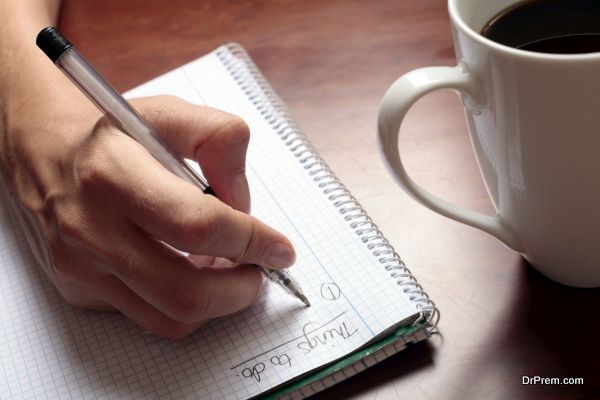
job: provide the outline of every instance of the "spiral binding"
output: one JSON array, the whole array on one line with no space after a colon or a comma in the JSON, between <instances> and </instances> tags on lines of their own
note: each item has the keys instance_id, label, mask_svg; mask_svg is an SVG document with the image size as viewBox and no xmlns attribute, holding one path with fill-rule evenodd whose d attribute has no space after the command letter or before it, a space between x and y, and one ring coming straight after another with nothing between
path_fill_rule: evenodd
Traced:
<instances>
[{"instance_id":1,"label":"spiral binding","mask_svg":"<svg viewBox=\"0 0 600 400\"><path fill-rule=\"evenodd\" d=\"M435 305L388 241L358 202L339 180L314 148L300 128L295 124L294 119L285 105L268 83L244 49L239 44L231 43L217 50L216 54L229 72L260 113L277 133L320 189L335 206L346 221L379 262L402 289L402 290L420 311L420 316L415 321L414 325L425 325L430 332L435 329L439 321L439 311Z\"/></svg>"}]
</instances>

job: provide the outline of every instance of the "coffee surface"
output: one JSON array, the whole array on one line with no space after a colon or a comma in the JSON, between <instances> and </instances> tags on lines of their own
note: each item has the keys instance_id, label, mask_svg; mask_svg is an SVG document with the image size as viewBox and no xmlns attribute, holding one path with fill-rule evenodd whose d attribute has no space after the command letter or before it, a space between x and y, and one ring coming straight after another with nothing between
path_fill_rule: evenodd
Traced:
<instances>
[{"instance_id":1,"label":"coffee surface","mask_svg":"<svg viewBox=\"0 0 600 400\"><path fill-rule=\"evenodd\" d=\"M519 3L503 11L489 21L481 32L483 36L502 44L520 49L538 52L564 54L571 54L600 52L600 1L588 0L533 0Z\"/></svg>"}]
</instances>

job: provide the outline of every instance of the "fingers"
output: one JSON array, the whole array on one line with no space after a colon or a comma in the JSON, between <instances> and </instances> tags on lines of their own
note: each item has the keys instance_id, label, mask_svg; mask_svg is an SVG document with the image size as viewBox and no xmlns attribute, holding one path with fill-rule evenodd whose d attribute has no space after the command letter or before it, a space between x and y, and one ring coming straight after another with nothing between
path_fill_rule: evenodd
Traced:
<instances>
[{"instance_id":1,"label":"fingers","mask_svg":"<svg viewBox=\"0 0 600 400\"><path fill-rule=\"evenodd\" d=\"M143 330L148 331L160 336L176 340L184 337L192 333L202 325L203 321L188 323L181 322L171 318L148 303L141 298L114 276L110 276L106 278L101 290L105 298L107 298L113 308L118 310L127 317L140 326Z\"/></svg>"},{"instance_id":2,"label":"fingers","mask_svg":"<svg viewBox=\"0 0 600 400\"><path fill-rule=\"evenodd\" d=\"M131 221L154 237L167 243L178 249L191 253L223 257L241 263L253 263L271 267L282 268L292 265L296 259L292 244L288 239L277 231L249 215L233 209L213 196L204 195L195 187L181 180L168 172L145 152L132 150L128 152L130 165L144 165L146 168L123 170L121 189L117 190L120 194L120 205L124 210L124 215Z\"/></svg>"},{"instance_id":3,"label":"fingers","mask_svg":"<svg viewBox=\"0 0 600 400\"><path fill-rule=\"evenodd\" d=\"M262 284L262 277L256 267L243 265L227 268L197 267L186 257L177 254L162 244L147 237L144 233L133 229L122 236L128 240L114 245L111 272L142 299L169 317L179 322L194 323L236 312L254 303Z\"/></svg>"},{"instance_id":4,"label":"fingers","mask_svg":"<svg viewBox=\"0 0 600 400\"><path fill-rule=\"evenodd\" d=\"M206 318L235 311L254 301L256 294L250 290L239 293L238 303L224 302L219 298L220 294L230 295L216 288L215 299L208 299L213 306L207 307L202 306L201 301L197 302L199 309L189 313L184 322L177 319L183 319L181 305L176 301L169 301L171 295L162 286L165 279L153 274L143 273L155 281L145 281L153 287L144 291L156 296L151 302L146 301L121 281L114 272L119 271L118 275L137 274L145 269L133 256L121 254L127 246L110 243L110 236L97 239L112 250L101 257L96 257L86 250L73 246L67 252L59 251L56 255L56 274L52 277L59 291L66 301L73 306L101 311L119 311L145 329L161 336L177 339L184 337L197 329ZM175 273L179 270L176 262L168 260L167 267L173 267ZM190 292L206 290L202 285L190 285L195 287ZM175 293L179 290L190 290L179 285L170 292ZM121 229L124 240L130 236L125 229ZM163 312L153 305L164 304ZM145 267L153 267L149 262L144 262ZM164 246L154 241L153 246ZM252 288L257 286L255 282L250 282Z\"/></svg>"},{"instance_id":5,"label":"fingers","mask_svg":"<svg viewBox=\"0 0 600 400\"><path fill-rule=\"evenodd\" d=\"M67 223L65 233L75 237L67 242L75 246L84 245L108 263L106 272L123 284L124 289L106 296L108 304L118 308L148 330L159 332L159 324L176 321L181 331L159 334L176 337L196 328L201 321L235 312L253 303L262 283L262 277L256 268L248 265L228 265L221 258L243 263L259 264L270 267L287 267L295 261L295 254L291 242L278 232L254 218L233 208L214 197L205 195L195 186L175 176L158 163L143 147L115 130L109 123L99 121L92 136L83 143L73 166L74 191L85 208L81 221L87 222L84 232L79 234ZM247 186L244 175L242 185L236 180L244 171L247 130L225 114L172 100L161 99L155 115L149 111L153 106L148 99L146 111L153 115L149 119L168 139L178 152L199 159L216 192L237 208L244 209ZM189 258L178 255L156 239L189 253L208 255L205 259ZM197 115L201 111L206 113L201 119Z\"/></svg>"},{"instance_id":6,"label":"fingers","mask_svg":"<svg viewBox=\"0 0 600 400\"><path fill-rule=\"evenodd\" d=\"M77 169L79 190L88 197L90 202L102 208L111 207L123 217L132 222L153 237L169 244L177 249L191 253L222 257L241 263L252 263L270 267L284 268L293 264L295 255L292 244L285 236L254 218L230 207L214 197L202 194L198 188L180 179L165 169L140 145L123 135L115 135L112 127L107 125L107 134L98 134L95 140L103 142L95 146L103 149L82 157Z\"/></svg>"},{"instance_id":7,"label":"fingers","mask_svg":"<svg viewBox=\"0 0 600 400\"><path fill-rule=\"evenodd\" d=\"M241 263L257 264L277 268L289 267L295 260L295 253L292 245L286 237L255 218L239 211L234 210L213 197L189 193L182 189L177 191L173 189L153 210L140 209L132 210L129 214L131 221L153 236L181 250L196 254L206 254L227 259Z\"/></svg>"},{"instance_id":8,"label":"fingers","mask_svg":"<svg viewBox=\"0 0 600 400\"><path fill-rule=\"evenodd\" d=\"M246 152L249 140L249 129L242 119L231 114L208 107L195 105L178 98L169 96L161 96L134 100L135 106L141 114L173 148L176 152L185 157L198 161L208 181L219 198L234 208L246 212L250 211L250 196L245 171Z\"/></svg>"},{"instance_id":9,"label":"fingers","mask_svg":"<svg viewBox=\"0 0 600 400\"><path fill-rule=\"evenodd\" d=\"M77 248L91 257L63 268L61 284L74 290L62 292L73 303L105 309L115 307L145 328L164 336L181 337L194 330L202 321L238 311L254 302L262 284L262 277L256 268L248 265L232 265L221 258L273 267L286 267L293 263L295 256L291 242L278 232L241 211L249 209L249 194L244 171L248 129L239 119L228 114L169 98L139 100L138 109L180 154L197 159L220 199L202 194L198 188L167 171L139 144L122 134L104 119L99 120L92 133L83 139L57 169L69 179L64 186L55 190L50 198L49 213L56 213L47 221L58 247L63 246L70 255L77 254ZM203 254L209 257L189 259L179 255L156 239L193 254ZM99 279L81 279L80 268L98 273Z\"/></svg>"},{"instance_id":10,"label":"fingers","mask_svg":"<svg viewBox=\"0 0 600 400\"><path fill-rule=\"evenodd\" d=\"M73 306L105 310L118 309L146 329L163 336L178 338L186 335L197 328L202 321L238 311L254 303L262 283L262 278L256 267L247 266L207 267L201 265L214 265L224 261L213 257L197 257L198 265L191 261L189 257L180 255L167 246L150 238L143 232L126 221L110 226L113 235L71 235L63 245L55 248L55 273L53 277L63 297ZM93 228L97 224L91 218L87 224Z\"/></svg>"}]
</instances>

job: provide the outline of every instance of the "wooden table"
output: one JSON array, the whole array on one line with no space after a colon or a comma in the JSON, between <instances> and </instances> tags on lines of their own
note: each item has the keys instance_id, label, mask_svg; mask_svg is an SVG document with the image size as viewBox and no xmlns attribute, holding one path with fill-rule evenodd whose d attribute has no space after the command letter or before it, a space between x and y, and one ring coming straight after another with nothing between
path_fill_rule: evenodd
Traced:
<instances>
[{"instance_id":1,"label":"wooden table","mask_svg":"<svg viewBox=\"0 0 600 400\"><path fill-rule=\"evenodd\" d=\"M600 290L575 290L550 282L534 271L521 257L487 235L434 214L412 201L388 176L378 156L375 139L375 119L381 97L393 80L411 69L432 65L454 65L455 61L445 0L284 0L276 1L126 0L71 0L64 3L60 24L63 31L117 88L124 91L230 41L242 43L288 106L321 154L363 205L404 258L441 310L440 334L319 395L318 398L392 399L555 398L579 398L600 391L597 316L600 300ZM411 110L402 131L401 148L408 171L416 181L440 196L485 213L493 213L472 152L460 103L452 92L437 92L424 98ZM584 377L584 385L522 386L522 375L552 377Z\"/></svg>"}]
</instances>

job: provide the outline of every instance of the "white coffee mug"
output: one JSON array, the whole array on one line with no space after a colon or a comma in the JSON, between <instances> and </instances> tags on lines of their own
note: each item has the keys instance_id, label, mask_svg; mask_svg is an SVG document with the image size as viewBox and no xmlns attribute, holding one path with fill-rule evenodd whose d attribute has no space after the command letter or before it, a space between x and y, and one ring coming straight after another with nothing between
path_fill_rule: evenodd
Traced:
<instances>
[{"instance_id":1,"label":"white coffee mug","mask_svg":"<svg viewBox=\"0 0 600 400\"><path fill-rule=\"evenodd\" d=\"M563 284L580 287L600 287L600 53L565 55L528 52L499 44L483 37L480 33L485 24L500 12L520 1L512 0L449 0L448 5L458 63L457 67L431 67L414 70L399 78L384 95L378 118L378 139L383 158L397 183L416 200L427 207L445 216L485 231L523 255L535 268L548 277ZM458 91L462 99L477 160L497 215L492 217L452 204L433 195L417 185L406 173L399 155L398 134L404 116L413 103L428 92L447 87Z\"/></svg>"}]
</instances>

